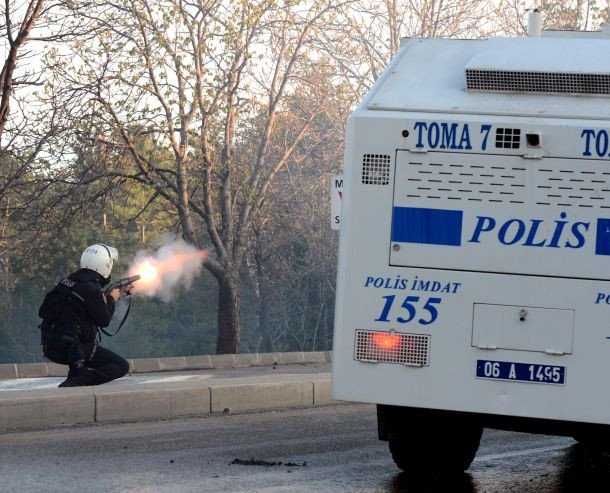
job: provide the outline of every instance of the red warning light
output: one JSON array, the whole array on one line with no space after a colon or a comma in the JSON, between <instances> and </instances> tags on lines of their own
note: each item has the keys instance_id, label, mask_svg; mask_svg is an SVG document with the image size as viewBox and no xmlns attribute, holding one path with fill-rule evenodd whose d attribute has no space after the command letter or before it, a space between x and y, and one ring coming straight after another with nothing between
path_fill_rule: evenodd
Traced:
<instances>
[{"instance_id":1,"label":"red warning light","mask_svg":"<svg viewBox=\"0 0 610 493\"><path fill-rule=\"evenodd\" d=\"M427 366L428 362L430 341L430 335L424 334L410 334L391 331L376 331L356 329L355 350L355 360L371 363L398 363L411 366Z\"/></svg>"},{"instance_id":2,"label":"red warning light","mask_svg":"<svg viewBox=\"0 0 610 493\"><path fill-rule=\"evenodd\" d=\"M377 332L373 334L373 341L376 346L381 349L388 350L394 350L400 345L401 341L401 336L397 334Z\"/></svg>"}]
</instances>

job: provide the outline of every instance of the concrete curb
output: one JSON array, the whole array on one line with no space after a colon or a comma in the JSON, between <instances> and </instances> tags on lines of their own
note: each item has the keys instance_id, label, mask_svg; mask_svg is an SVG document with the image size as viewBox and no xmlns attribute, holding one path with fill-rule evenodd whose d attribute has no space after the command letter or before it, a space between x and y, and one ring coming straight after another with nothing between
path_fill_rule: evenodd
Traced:
<instances>
[{"instance_id":1,"label":"concrete curb","mask_svg":"<svg viewBox=\"0 0 610 493\"><path fill-rule=\"evenodd\" d=\"M134 390L133 385L118 385L110 387L87 387L29 391L29 397L16 397L0 398L0 430L18 430L63 425L172 418L213 413L228 413L265 410L294 407L304 408L334 403L330 396L330 373L279 376L269 381L260 381L252 377L219 380L211 383L192 383L172 384L164 383L150 384L140 390Z\"/></svg>"},{"instance_id":2,"label":"concrete curb","mask_svg":"<svg viewBox=\"0 0 610 493\"><path fill-rule=\"evenodd\" d=\"M251 353L239 354L187 356L160 358L129 359L130 373L211 369L241 368L255 366L263 366L304 363L328 363L331 359L331 351L323 352L289 352L267 353ZM44 363L8 364L0 364L0 379L55 377L66 377L68 370L67 366L48 362Z\"/></svg>"},{"instance_id":3,"label":"concrete curb","mask_svg":"<svg viewBox=\"0 0 610 493\"><path fill-rule=\"evenodd\" d=\"M13 379L17 378L17 365L13 364L0 364L0 379Z\"/></svg>"}]
</instances>

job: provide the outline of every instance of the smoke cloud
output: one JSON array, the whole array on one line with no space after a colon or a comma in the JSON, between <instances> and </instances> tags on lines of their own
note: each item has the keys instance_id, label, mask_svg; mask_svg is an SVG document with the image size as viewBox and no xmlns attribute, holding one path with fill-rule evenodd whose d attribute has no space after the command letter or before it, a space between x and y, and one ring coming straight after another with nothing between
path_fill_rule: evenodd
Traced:
<instances>
[{"instance_id":1,"label":"smoke cloud","mask_svg":"<svg viewBox=\"0 0 610 493\"><path fill-rule=\"evenodd\" d=\"M159 247L155 252L139 251L136 255L128 270L128 276L140 275L141 279L134 284L133 293L135 295L160 298L164 301L170 301L177 287L181 286L189 287L208 256L208 251L199 249L179 239Z\"/></svg>"}]
</instances>

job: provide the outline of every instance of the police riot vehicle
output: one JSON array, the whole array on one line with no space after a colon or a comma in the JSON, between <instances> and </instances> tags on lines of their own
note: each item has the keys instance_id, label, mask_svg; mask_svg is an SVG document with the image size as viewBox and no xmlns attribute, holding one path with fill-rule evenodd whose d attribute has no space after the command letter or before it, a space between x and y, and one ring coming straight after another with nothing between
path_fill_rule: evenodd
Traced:
<instances>
[{"instance_id":1,"label":"police riot vehicle","mask_svg":"<svg viewBox=\"0 0 610 493\"><path fill-rule=\"evenodd\" d=\"M475 456L484 427L570 436L583 441L604 440L610 430L610 97L610 29L594 33L536 32L525 38L495 38L482 40L406 39L388 67L352 115L347 125L332 370L332 396L336 399L377 404L379 439L387 440L395 462L404 470L420 472L440 467L461 471L467 469Z\"/></svg>"}]
</instances>

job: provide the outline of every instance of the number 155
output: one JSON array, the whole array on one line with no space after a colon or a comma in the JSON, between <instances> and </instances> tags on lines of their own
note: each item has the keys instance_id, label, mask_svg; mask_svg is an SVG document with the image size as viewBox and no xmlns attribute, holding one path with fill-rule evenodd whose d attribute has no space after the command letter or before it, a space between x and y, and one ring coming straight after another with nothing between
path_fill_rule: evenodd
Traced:
<instances>
[{"instance_id":1,"label":"number 155","mask_svg":"<svg viewBox=\"0 0 610 493\"><path fill-rule=\"evenodd\" d=\"M420 303L420 296L407 296L404 300L400 307L400 315L395 318L396 322L405 324L411 322L418 315L418 306ZM430 297L419 310L426 312L427 316L425 315L421 318L417 322L422 325L427 325L432 323L438 318L438 311L436 305L441 303L442 299ZM385 303L379 318L374 321L387 322L391 322L390 313L394 304L395 299L395 295L383 296ZM398 309L394 311L398 312Z\"/></svg>"}]
</instances>

